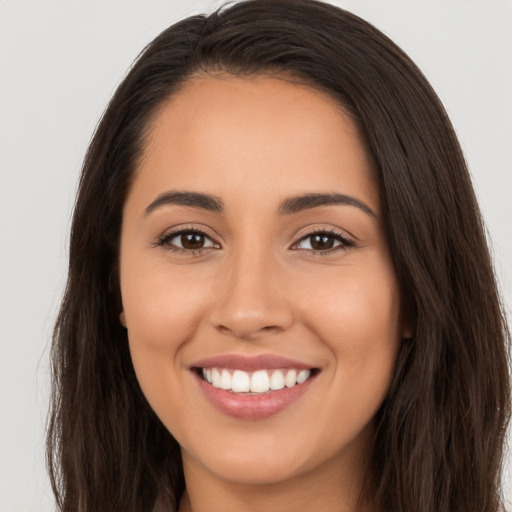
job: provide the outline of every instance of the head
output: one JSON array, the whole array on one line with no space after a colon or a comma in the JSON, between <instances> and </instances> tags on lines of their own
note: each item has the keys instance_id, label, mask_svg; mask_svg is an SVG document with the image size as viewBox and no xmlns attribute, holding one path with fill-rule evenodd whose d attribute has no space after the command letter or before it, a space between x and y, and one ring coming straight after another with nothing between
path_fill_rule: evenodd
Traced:
<instances>
[{"instance_id":1,"label":"head","mask_svg":"<svg viewBox=\"0 0 512 512\"><path fill-rule=\"evenodd\" d=\"M48 442L58 443L65 511L83 503L83 510L101 509L107 503L131 504L134 510L150 510L157 496L168 502L178 497L184 485L180 447L143 395L133 364L125 325L130 326L129 311L125 312L122 281L122 242L127 208L155 138L154 131L169 105L195 101L190 95L206 80L222 84L279 84L318 99L319 109L331 104L332 112L350 126L362 153L373 202L377 205L381 231L398 300L396 344L385 389L377 403L368 437L369 451L364 490L382 507L397 510L467 510L479 503L478 510L492 510L498 498L496 485L509 401L505 328L478 208L461 151L443 107L419 70L388 38L359 18L332 6L308 0L257 0L236 4L211 15L191 17L167 29L146 48L116 92L99 125L85 159L73 221L68 285L55 332L55 360L58 389Z\"/></svg>"}]
</instances>

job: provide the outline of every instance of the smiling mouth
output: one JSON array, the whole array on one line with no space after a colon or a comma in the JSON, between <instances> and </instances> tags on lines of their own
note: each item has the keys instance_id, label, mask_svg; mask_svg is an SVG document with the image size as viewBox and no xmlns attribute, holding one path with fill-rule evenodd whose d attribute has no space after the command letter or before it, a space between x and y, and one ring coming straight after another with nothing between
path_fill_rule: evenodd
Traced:
<instances>
[{"instance_id":1,"label":"smiling mouth","mask_svg":"<svg viewBox=\"0 0 512 512\"><path fill-rule=\"evenodd\" d=\"M278 369L262 369L255 371L247 371L236 369L213 367L197 367L195 370L201 379L209 383L212 387L230 392L237 395L258 395L269 394L280 390L292 388L302 385L309 379L317 374L319 370L315 368L307 369L296 369L292 368Z\"/></svg>"}]
</instances>

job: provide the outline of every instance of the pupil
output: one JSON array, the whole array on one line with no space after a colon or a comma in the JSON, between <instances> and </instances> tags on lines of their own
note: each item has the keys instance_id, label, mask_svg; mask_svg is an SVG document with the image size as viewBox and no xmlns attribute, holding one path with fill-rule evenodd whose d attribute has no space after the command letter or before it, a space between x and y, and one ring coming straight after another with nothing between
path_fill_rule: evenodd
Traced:
<instances>
[{"instance_id":1,"label":"pupil","mask_svg":"<svg viewBox=\"0 0 512 512\"><path fill-rule=\"evenodd\" d=\"M184 248L193 250L194 249L199 249L203 247L204 243L204 235L197 233L189 233L181 235L181 243Z\"/></svg>"},{"instance_id":2,"label":"pupil","mask_svg":"<svg viewBox=\"0 0 512 512\"><path fill-rule=\"evenodd\" d=\"M312 237L311 244L312 248L318 250L326 250L332 248L334 244L334 240L331 236L325 235L315 235Z\"/></svg>"}]
</instances>

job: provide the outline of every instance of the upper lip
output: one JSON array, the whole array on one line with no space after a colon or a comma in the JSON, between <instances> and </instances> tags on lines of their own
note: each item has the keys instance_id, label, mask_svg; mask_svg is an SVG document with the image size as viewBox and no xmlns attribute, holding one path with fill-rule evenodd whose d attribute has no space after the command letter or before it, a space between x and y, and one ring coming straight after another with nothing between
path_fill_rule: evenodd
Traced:
<instances>
[{"instance_id":1,"label":"upper lip","mask_svg":"<svg viewBox=\"0 0 512 512\"><path fill-rule=\"evenodd\" d=\"M244 356L237 354L225 354L210 357L200 360L192 364L192 368L224 368L237 369L245 371L255 371L263 369L284 369L288 368L299 369L311 369L314 367L299 361L284 357L270 354L263 354L255 356Z\"/></svg>"}]
</instances>

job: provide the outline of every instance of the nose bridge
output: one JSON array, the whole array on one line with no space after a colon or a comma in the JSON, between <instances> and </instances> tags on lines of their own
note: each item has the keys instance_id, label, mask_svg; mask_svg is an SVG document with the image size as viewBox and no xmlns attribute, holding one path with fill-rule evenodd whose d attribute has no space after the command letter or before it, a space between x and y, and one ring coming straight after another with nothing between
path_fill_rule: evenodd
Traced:
<instances>
[{"instance_id":1,"label":"nose bridge","mask_svg":"<svg viewBox=\"0 0 512 512\"><path fill-rule=\"evenodd\" d=\"M259 244L252 242L246 243L228 257L223 270L225 273L212 314L212 322L217 329L242 339L260 338L265 333L281 331L288 327L292 320L292 316L284 288L281 284L278 259L269 244Z\"/></svg>"}]
</instances>

